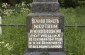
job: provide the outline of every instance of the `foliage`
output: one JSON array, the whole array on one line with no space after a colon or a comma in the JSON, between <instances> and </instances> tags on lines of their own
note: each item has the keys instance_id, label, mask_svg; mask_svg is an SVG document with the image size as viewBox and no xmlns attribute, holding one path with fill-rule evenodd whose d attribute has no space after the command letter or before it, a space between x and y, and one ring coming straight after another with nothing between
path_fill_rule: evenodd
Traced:
<instances>
[{"instance_id":1,"label":"foliage","mask_svg":"<svg viewBox=\"0 0 85 55\"><path fill-rule=\"evenodd\" d=\"M65 8L71 7L82 6L84 3L85 5L85 0L58 0L60 4L62 7L67 7ZM24 1L26 5L27 4L33 3L31 2L34 0L0 0L0 4L5 3L7 3L11 5L11 6L15 6L15 5L23 2ZM81 2L82 1L84 2Z\"/></svg>"},{"instance_id":2,"label":"foliage","mask_svg":"<svg viewBox=\"0 0 85 55\"><path fill-rule=\"evenodd\" d=\"M82 25L80 24L84 25L85 23L85 22L82 21L85 19L85 10L84 12L85 8L85 7L76 7L75 9L73 8L68 8L66 9L62 8L61 10L63 14L65 17L65 24L73 24L78 25L76 24Z\"/></svg>"},{"instance_id":3,"label":"foliage","mask_svg":"<svg viewBox=\"0 0 85 55\"><path fill-rule=\"evenodd\" d=\"M74 7L78 6L78 0L64 0L64 7L67 7L65 8L70 7Z\"/></svg>"},{"instance_id":4,"label":"foliage","mask_svg":"<svg viewBox=\"0 0 85 55\"><path fill-rule=\"evenodd\" d=\"M85 7L85 0L59 0L59 2L62 8L63 7L67 8L71 7L76 8L74 7L80 6Z\"/></svg>"},{"instance_id":5,"label":"foliage","mask_svg":"<svg viewBox=\"0 0 85 55\"><path fill-rule=\"evenodd\" d=\"M81 7L85 7L85 1L80 1L78 2L80 6Z\"/></svg>"},{"instance_id":6,"label":"foliage","mask_svg":"<svg viewBox=\"0 0 85 55\"><path fill-rule=\"evenodd\" d=\"M0 15L2 16L7 15L5 16L10 16L14 14L23 12L30 11L28 8L30 5L29 4L25 4L25 2L23 2L19 4L14 5L16 6L14 7L10 6L10 4L6 3L2 3L0 10Z\"/></svg>"},{"instance_id":7,"label":"foliage","mask_svg":"<svg viewBox=\"0 0 85 55\"><path fill-rule=\"evenodd\" d=\"M75 27L65 27L64 39L65 41L65 49L68 53L68 55L85 55L85 51L83 50L85 50L85 46L84 41L85 37L84 33L85 35L85 27L76 27L77 24L78 25L85 25L85 21L84 23L85 17L85 10L84 12L85 8L85 7L76 7L78 8L73 9L75 8L68 8L66 9L62 8L61 10L65 18L65 24L69 25L67 24L74 25L75 25Z\"/></svg>"},{"instance_id":8,"label":"foliage","mask_svg":"<svg viewBox=\"0 0 85 55\"><path fill-rule=\"evenodd\" d=\"M32 0L0 0L0 3L7 3L13 6L16 4L18 4L24 1L27 5L28 4L32 2Z\"/></svg>"},{"instance_id":9,"label":"foliage","mask_svg":"<svg viewBox=\"0 0 85 55\"><path fill-rule=\"evenodd\" d=\"M27 46L27 40L26 27L24 26L4 26L2 27L3 33L4 34L0 35L0 55L23 55L23 53L25 49ZM85 38L85 27L78 27L74 26L76 27L65 27L65 33L64 37L65 41L64 39L65 43L65 51L69 52L68 53L68 55L85 55L85 42L84 44ZM1 13L3 14L3 24L26 24L26 17L28 13L29 12L30 12L29 8L27 8L27 5L23 6L21 4L17 4L16 7L14 7L8 8L9 7L8 5L6 6L7 8L3 7L1 8L2 12L5 8L6 11L7 9L10 10L16 9L14 11L10 11L10 12L6 14L5 13ZM85 7L76 7L78 8L73 9L75 8L66 8L68 9L61 8L61 10L60 10L63 14L65 18L65 24L70 24L70 25L74 24L72 25L82 24L84 25L85 24L84 19L85 21ZM24 8L24 9L21 8L25 7ZM12 12L12 14L9 13ZM45 52L44 54L46 54Z\"/></svg>"},{"instance_id":10,"label":"foliage","mask_svg":"<svg viewBox=\"0 0 85 55\"><path fill-rule=\"evenodd\" d=\"M13 27L8 26L4 26L2 27L3 31L3 33L4 34L0 35L0 55L23 55L23 53L25 49L26 45L26 40L25 42L26 38L26 28L25 27L21 27L15 26L17 27L11 26ZM2 12L7 10L8 11L10 12L7 13L3 13L3 19L2 23L5 24L25 24L26 22L25 23L26 19L25 19L29 11L30 11L29 8L25 7L26 5L23 4L23 6L19 4L16 4L16 8L19 8L19 10L15 9L14 11L9 11L9 10L13 10L13 8L9 8L7 7L8 5L7 6L3 6L1 10L2 10ZM11 14L9 13L11 12Z\"/></svg>"}]
</instances>

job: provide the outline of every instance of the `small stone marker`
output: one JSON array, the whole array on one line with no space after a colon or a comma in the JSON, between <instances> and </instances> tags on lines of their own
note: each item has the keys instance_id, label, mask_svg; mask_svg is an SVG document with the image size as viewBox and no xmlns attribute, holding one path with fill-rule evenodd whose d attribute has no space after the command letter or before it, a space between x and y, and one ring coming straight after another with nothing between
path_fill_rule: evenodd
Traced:
<instances>
[{"instance_id":1,"label":"small stone marker","mask_svg":"<svg viewBox=\"0 0 85 55\"><path fill-rule=\"evenodd\" d=\"M66 55L64 52L64 33L63 35L64 31L64 20L63 16L59 13L59 5L58 0L33 0L32 7L32 13L29 14L27 18L27 28L28 40L28 44L27 51L23 54L26 55Z\"/></svg>"}]
</instances>

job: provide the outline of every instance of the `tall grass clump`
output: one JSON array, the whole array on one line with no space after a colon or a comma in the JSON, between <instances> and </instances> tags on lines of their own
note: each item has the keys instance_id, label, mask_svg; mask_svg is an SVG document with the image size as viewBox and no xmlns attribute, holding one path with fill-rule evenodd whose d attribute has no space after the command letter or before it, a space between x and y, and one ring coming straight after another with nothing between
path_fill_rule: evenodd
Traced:
<instances>
[{"instance_id":1,"label":"tall grass clump","mask_svg":"<svg viewBox=\"0 0 85 55\"><path fill-rule=\"evenodd\" d=\"M85 27L77 27L76 25L85 25L85 20L84 22L85 18L85 10L84 12L85 8L85 7L78 7L74 8L66 8L68 9L61 8L61 12L63 13L65 21L65 25L74 25L76 26L74 27L65 27L64 37L65 43L64 42L65 46L65 51L67 51L68 55L85 55L85 42L84 44L85 40L84 41L85 37Z\"/></svg>"},{"instance_id":2,"label":"tall grass clump","mask_svg":"<svg viewBox=\"0 0 85 55\"><path fill-rule=\"evenodd\" d=\"M1 36L0 34L0 55L23 55L23 53L26 47L26 42L27 44L26 39L26 27L24 26L2 26L2 30L3 32ZM14 7L10 6L9 4L5 3L2 4L2 7L0 7L0 16L2 16L2 24L26 24L26 17L29 12L30 12L29 5L30 4L26 4L23 2L19 4L14 5L16 6Z\"/></svg>"}]
</instances>

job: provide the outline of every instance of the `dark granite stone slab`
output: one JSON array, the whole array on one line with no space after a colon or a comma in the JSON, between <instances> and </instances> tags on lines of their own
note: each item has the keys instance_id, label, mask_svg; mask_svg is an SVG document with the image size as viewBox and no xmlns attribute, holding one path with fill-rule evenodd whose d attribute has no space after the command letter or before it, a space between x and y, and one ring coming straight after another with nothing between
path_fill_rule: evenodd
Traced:
<instances>
[{"instance_id":1,"label":"dark granite stone slab","mask_svg":"<svg viewBox=\"0 0 85 55\"><path fill-rule=\"evenodd\" d=\"M41 16L44 16L55 17L53 16L57 17L61 17L61 14L59 13L31 13L27 15L29 16L27 17L31 16L34 17L35 16L39 16L37 17Z\"/></svg>"},{"instance_id":2,"label":"dark granite stone slab","mask_svg":"<svg viewBox=\"0 0 85 55\"><path fill-rule=\"evenodd\" d=\"M29 14L29 15L27 16L27 34L28 34L28 36L27 37L29 37L27 38L28 41L30 40L31 36L29 34L32 34L30 31L31 30L35 29L33 28L33 23L32 22L33 22L33 17L37 17L38 18L38 17L58 17L58 20L59 20L58 24L60 24L58 25L58 29L63 30L61 31L62 34L64 32L64 17L60 14L60 12L59 12L59 3L58 3L58 0L33 0L33 3L32 3L32 13ZM29 45L31 46L34 46L30 44L30 43L28 42L29 43L27 49L25 50L24 55L68 55L64 52L64 37L63 34L61 36L63 40L61 42L63 42L63 44L62 44L62 48L43 48L41 47L41 48L37 48L36 46L35 48L29 47ZM49 31L51 28L49 28ZM41 35L37 37L40 37ZM56 42L57 42L57 39L56 39ZM55 23L56 25L57 23ZM37 32L39 34L39 32ZM49 33L47 33L48 35ZM42 28L41 29L43 30ZM50 19L48 18L48 19ZM28 39L29 38L29 40ZM35 18L36 19L36 18ZM44 18L43 18L44 19ZM37 24L37 23L36 23ZM54 29L53 29L54 30ZM34 33L33 33L34 34ZM43 34L43 33L42 33ZM46 33L45 34L46 34ZM33 37L32 37L33 38ZM39 41L38 41L39 42ZM33 43L32 44L33 44ZM46 45L47 45L47 44Z\"/></svg>"},{"instance_id":3,"label":"dark granite stone slab","mask_svg":"<svg viewBox=\"0 0 85 55\"><path fill-rule=\"evenodd\" d=\"M63 23L64 25L63 20L64 22L63 18L64 20L63 15L62 17L60 13L30 13L28 16L27 20L29 21L32 17L59 17L60 23L59 22L60 26L59 24L59 29L61 29L63 33L63 28L64 30L63 26L64 27ZM48 49L44 49L44 50L45 52L45 50L50 51L63 51L64 50L64 46L63 44L63 48L55 49L57 48L53 49L55 48L51 49L53 48ZM38 52L43 50L43 49L37 49L36 47L36 49L32 48L34 49L29 49L29 51L36 51L37 50ZM31 26L30 24L28 27ZM30 23L32 22L27 22ZM57 23L56 22L56 24L57 24Z\"/></svg>"},{"instance_id":4,"label":"dark granite stone slab","mask_svg":"<svg viewBox=\"0 0 85 55\"><path fill-rule=\"evenodd\" d=\"M32 52L28 53L28 52L23 55L66 55L66 53L64 52Z\"/></svg>"},{"instance_id":5,"label":"dark granite stone slab","mask_svg":"<svg viewBox=\"0 0 85 55\"><path fill-rule=\"evenodd\" d=\"M59 26L59 30L60 28L63 33L64 31L64 17L62 16L58 17L60 18L59 21L60 21Z\"/></svg>"},{"instance_id":6,"label":"dark granite stone slab","mask_svg":"<svg viewBox=\"0 0 85 55\"><path fill-rule=\"evenodd\" d=\"M26 21L26 26L27 30L25 31L30 32L30 30L32 27L32 17L31 16L27 16Z\"/></svg>"},{"instance_id":7,"label":"dark granite stone slab","mask_svg":"<svg viewBox=\"0 0 85 55\"><path fill-rule=\"evenodd\" d=\"M59 0L33 0L33 2L57 2Z\"/></svg>"},{"instance_id":8,"label":"dark granite stone slab","mask_svg":"<svg viewBox=\"0 0 85 55\"><path fill-rule=\"evenodd\" d=\"M36 2L32 4L32 12L35 13L39 13L48 12L46 13L53 12L59 12L59 3L55 2L42 2L44 3L40 2L42 3Z\"/></svg>"},{"instance_id":9,"label":"dark granite stone slab","mask_svg":"<svg viewBox=\"0 0 85 55\"><path fill-rule=\"evenodd\" d=\"M64 48L29 48L27 49L31 52L35 52L35 51L39 52L46 51L51 52L49 51L53 52L57 51L55 52L64 51Z\"/></svg>"}]
</instances>

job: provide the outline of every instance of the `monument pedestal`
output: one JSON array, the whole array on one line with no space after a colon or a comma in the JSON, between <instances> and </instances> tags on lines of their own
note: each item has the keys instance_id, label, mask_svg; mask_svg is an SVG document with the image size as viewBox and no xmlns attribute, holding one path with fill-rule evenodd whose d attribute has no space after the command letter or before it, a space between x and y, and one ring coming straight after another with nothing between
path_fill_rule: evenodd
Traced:
<instances>
[{"instance_id":1,"label":"monument pedestal","mask_svg":"<svg viewBox=\"0 0 85 55\"><path fill-rule=\"evenodd\" d=\"M30 13L27 17L27 27L28 41L28 45L27 49L24 53L24 55L66 55L66 53L64 51L64 32L63 34L64 30L64 20L63 16L59 13L59 5L58 0L33 0L34 2L32 4L32 13Z\"/></svg>"},{"instance_id":2,"label":"monument pedestal","mask_svg":"<svg viewBox=\"0 0 85 55\"><path fill-rule=\"evenodd\" d=\"M23 55L66 55L66 53L64 52L28 52Z\"/></svg>"}]
</instances>

